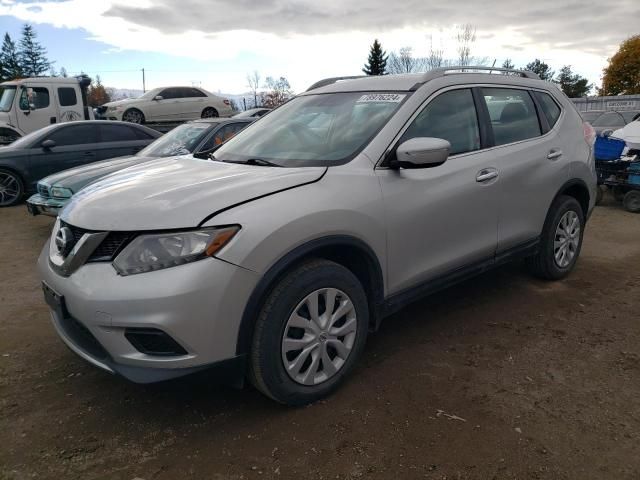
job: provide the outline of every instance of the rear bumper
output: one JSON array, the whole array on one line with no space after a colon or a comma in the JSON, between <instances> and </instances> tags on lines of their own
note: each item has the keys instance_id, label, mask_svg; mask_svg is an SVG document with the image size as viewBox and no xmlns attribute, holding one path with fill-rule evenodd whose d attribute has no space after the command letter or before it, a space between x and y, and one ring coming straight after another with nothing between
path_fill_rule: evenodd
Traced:
<instances>
[{"instance_id":1,"label":"rear bumper","mask_svg":"<svg viewBox=\"0 0 640 480\"><path fill-rule=\"evenodd\" d=\"M57 217L59 213L66 204L69 199L61 199L45 198L38 194L33 194L27 201L27 208L30 213L35 216L40 214Z\"/></svg>"}]
</instances>

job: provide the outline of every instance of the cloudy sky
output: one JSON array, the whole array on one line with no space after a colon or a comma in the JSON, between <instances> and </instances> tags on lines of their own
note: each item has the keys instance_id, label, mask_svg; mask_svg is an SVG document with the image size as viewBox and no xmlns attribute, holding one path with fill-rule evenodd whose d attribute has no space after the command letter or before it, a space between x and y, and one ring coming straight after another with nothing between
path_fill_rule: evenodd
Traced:
<instances>
[{"instance_id":1,"label":"cloudy sky","mask_svg":"<svg viewBox=\"0 0 640 480\"><path fill-rule=\"evenodd\" d=\"M246 73L257 69L263 76L287 76L294 90L300 91L322 77L359 74L373 39L378 38L387 52L411 45L415 55L426 55L432 43L455 58L455 26L470 22L477 27L477 37L472 54L500 64L508 57L519 67L536 58L541 58L556 69L570 63L574 70L599 84L601 71L622 40L638 31L626 30L623 19L640 19L640 0L616 0L614 8L605 7L601 0L538 0L532 3L501 0L474 2L459 0L407 0L396 2L385 0L28 0L0 0L0 33L6 31L17 38L23 22L33 23L57 68L64 66L71 73L83 71L93 76L99 74L106 85L121 88L142 88L141 68L146 68L147 88L173 84L198 84L214 92L241 93L247 90Z\"/></svg>"}]
</instances>

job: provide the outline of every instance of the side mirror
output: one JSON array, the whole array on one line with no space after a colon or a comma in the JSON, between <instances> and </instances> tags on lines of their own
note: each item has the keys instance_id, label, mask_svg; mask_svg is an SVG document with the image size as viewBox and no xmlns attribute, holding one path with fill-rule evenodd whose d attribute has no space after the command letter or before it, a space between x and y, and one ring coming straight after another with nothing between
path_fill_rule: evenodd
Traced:
<instances>
[{"instance_id":1,"label":"side mirror","mask_svg":"<svg viewBox=\"0 0 640 480\"><path fill-rule=\"evenodd\" d=\"M199 159L207 160L211 157L209 157L210 153L210 149L209 151L202 151L194 153L193 152L193 157Z\"/></svg>"},{"instance_id":2,"label":"side mirror","mask_svg":"<svg viewBox=\"0 0 640 480\"><path fill-rule=\"evenodd\" d=\"M391 166L397 168L423 168L437 166L442 164L447 160L452 145L446 140L438 138L424 137L417 137L408 140L399 145L396 150L396 159Z\"/></svg>"},{"instance_id":3,"label":"side mirror","mask_svg":"<svg viewBox=\"0 0 640 480\"><path fill-rule=\"evenodd\" d=\"M164 97L160 95L156 95L154 98L155 101L158 101L163 100Z\"/></svg>"},{"instance_id":4,"label":"side mirror","mask_svg":"<svg viewBox=\"0 0 640 480\"><path fill-rule=\"evenodd\" d=\"M56 146L56 142L50 139L46 139L48 140L44 140L41 144L41 147L45 150L49 150Z\"/></svg>"}]
</instances>

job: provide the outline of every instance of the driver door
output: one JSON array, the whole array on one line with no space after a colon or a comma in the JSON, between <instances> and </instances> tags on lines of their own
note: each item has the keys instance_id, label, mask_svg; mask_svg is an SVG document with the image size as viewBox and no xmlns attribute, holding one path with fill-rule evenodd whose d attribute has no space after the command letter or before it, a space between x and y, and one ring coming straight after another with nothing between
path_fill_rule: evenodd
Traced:
<instances>
[{"instance_id":1,"label":"driver door","mask_svg":"<svg viewBox=\"0 0 640 480\"><path fill-rule=\"evenodd\" d=\"M23 85L19 91L17 118L20 129L27 133L32 132L46 126L57 122L58 114L54 98L49 88L43 86L27 85Z\"/></svg>"},{"instance_id":2,"label":"driver door","mask_svg":"<svg viewBox=\"0 0 640 480\"><path fill-rule=\"evenodd\" d=\"M395 145L416 137L432 137L447 139L452 146L449 158L444 164L427 168L401 169L377 168L384 204L387 227L388 262L388 289L391 294L400 292L449 274L461 273L485 261L492 262L496 251L499 197L497 172L490 152L481 149L480 127L473 96L470 87L445 91L434 98L416 115ZM485 179L487 172L493 172L491 178Z\"/></svg>"}]
</instances>

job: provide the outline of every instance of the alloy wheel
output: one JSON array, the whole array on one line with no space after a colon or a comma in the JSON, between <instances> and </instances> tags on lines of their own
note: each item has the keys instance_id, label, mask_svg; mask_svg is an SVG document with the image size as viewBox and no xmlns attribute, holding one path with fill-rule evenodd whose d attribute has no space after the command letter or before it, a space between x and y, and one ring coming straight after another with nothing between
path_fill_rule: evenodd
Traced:
<instances>
[{"instance_id":1,"label":"alloy wheel","mask_svg":"<svg viewBox=\"0 0 640 480\"><path fill-rule=\"evenodd\" d=\"M0 172L0 206L7 206L13 204L17 199L20 194L20 186L18 178L14 175L10 173L6 172Z\"/></svg>"},{"instance_id":2,"label":"alloy wheel","mask_svg":"<svg viewBox=\"0 0 640 480\"><path fill-rule=\"evenodd\" d=\"M577 253L580 241L580 233L581 229L579 215L574 211L569 209L561 218L557 226L554 239L554 257L556 265L561 268L565 268L570 265Z\"/></svg>"},{"instance_id":3,"label":"alloy wheel","mask_svg":"<svg viewBox=\"0 0 640 480\"><path fill-rule=\"evenodd\" d=\"M123 121L133 123L141 124L143 120L143 116L142 116L141 112L134 110L129 110L124 113L123 117Z\"/></svg>"},{"instance_id":4,"label":"alloy wheel","mask_svg":"<svg viewBox=\"0 0 640 480\"><path fill-rule=\"evenodd\" d=\"M324 382L336 375L345 364L355 344L357 325L356 310L349 296L340 290L332 288L324 288L315 291L306 296L292 312L285 326L282 341L281 352L283 364L288 375L299 384L313 386Z\"/></svg>"}]
</instances>

